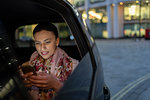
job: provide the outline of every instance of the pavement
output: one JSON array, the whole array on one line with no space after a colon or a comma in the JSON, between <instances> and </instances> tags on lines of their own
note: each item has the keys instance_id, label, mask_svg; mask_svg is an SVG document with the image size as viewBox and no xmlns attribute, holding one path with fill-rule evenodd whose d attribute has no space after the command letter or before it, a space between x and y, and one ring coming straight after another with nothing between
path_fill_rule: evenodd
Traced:
<instances>
[{"instance_id":1,"label":"pavement","mask_svg":"<svg viewBox=\"0 0 150 100\"><path fill-rule=\"evenodd\" d=\"M149 88L150 80L150 40L146 40L142 39L141 40L135 39L120 39L112 40L114 39L108 40L100 39L96 39L96 43L98 47L101 57L104 73L105 82L109 88L111 93L111 100L150 100L150 86Z\"/></svg>"}]
</instances>

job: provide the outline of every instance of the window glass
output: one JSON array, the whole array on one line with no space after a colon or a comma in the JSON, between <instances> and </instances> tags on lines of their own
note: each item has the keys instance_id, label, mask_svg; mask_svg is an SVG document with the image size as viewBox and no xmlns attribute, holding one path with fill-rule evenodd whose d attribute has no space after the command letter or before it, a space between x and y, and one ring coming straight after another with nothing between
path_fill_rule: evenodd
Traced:
<instances>
[{"instance_id":1,"label":"window glass","mask_svg":"<svg viewBox=\"0 0 150 100\"><path fill-rule=\"evenodd\" d=\"M34 25L30 25L22 26L17 29L16 28L15 39L18 46L19 47L30 47L34 46L33 40L33 36L32 34L33 30L36 25L37 24L32 24ZM60 45L64 45L66 44L66 40L67 42L68 40L71 45L74 44L74 37L71 33L66 23L55 23L56 28L57 27L59 35L60 41ZM67 43L69 46L68 42Z\"/></svg>"},{"instance_id":2,"label":"window glass","mask_svg":"<svg viewBox=\"0 0 150 100\"><path fill-rule=\"evenodd\" d=\"M32 33L33 29L35 26L36 25L25 25L27 26L23 26L19 27L16 31L16 35L15 33L16 37L16 40L25 41L33 40L32 39L33 37L31 33Z\"/></svg>"},{"instance_id":3,"label":"window glass","mask_svg":"<svg viewBox=\"0 0 150 100\"><path fill-rule=\"evenodd\" d=\"M125 37L133 37L135 36L140 37L138 36L143 37L144 37L146 31L144 30L149 29L150 24L148 23L143 23L141 24L125 24L124 27L124 33Z\"/></svg>"},{"instance_id":4,"label":"window glass","mask_svg":"<svg viewBox=\"0 0 150 100\"><path fill-rule=\"evenodd\" d=\"M16 29L15 36L15 38L17 46L22 47L28 47L33 46L33 35L32 34L34 27L37 25L36 24L32 25L20 26L20 27Z\"/></svg>"},{"instance_id":5,"label":"window glass","mask_svg":"<svg viewBox=\"0 0 150 100\"><path fill-rule=\"evenodd\" d=\"M70 3L77 7L82 6L83 6L85 1L83 0L68 0Z\"/></svg>"},{"instance_id":6,"label":"window glass","mask_svg":"<svg viewBox=\"0 0 150 100\"><path fill-rule=\"evenodd\" d=\"M140 3L142 4L136 3L126 3L124 6L124 20L131 20L146 19L150 19L150 4L146 3Z\"/></svg>"},{"instance_id":7,"label":"window glass","mask_svg":"<svg viewBox=\"0 0 150 100\"><path fill-rule=\"evenodd\" d=\"M91 3L98 2L103 2L107 0L90 0Z\"/></svg>"},{"instance_id":8,"label":"window glass","mask_svg":"<svg viewBox=\"0 0 150 100\"><path fill-rule=\"evenodd\" d=\"M22 26L16 29L15 37L16 41L15 40L16 44L14 47L15 53L16 51L17 57L21 60L19 61L23 63L27 61L28 61L32 53L36 51L36 48L35 47L32 32L33 34L33 30L37 24L32 24L34 25L28 25ZM59 37L60 39L60 41L58 46L64 50L69 56L75 59L76 59L80 60L81 58L81 57L79 53L79 49L78 51L77 45L75 41L74 37L67 24L65 23L53 23L57 28Z\"/></svg>"},{"instance_id":9,"label":"window glass","mask_svg":"<svg viewBox=\"0 0 150 100\"><path fill-rule=\"evenodd\" d=\"M141 19L150 19L150 4L146 3L142 3L141 10Z\"/></svg>"},{"instance_id":10,"label":"window glass","mask_svg":"<svg viewBox=\"0 0 150 100\"><path fill-rule=\"evenodd\" d=\"M106 7L101 7L103 8L98 8L90 9L88 13L89 15L90 24L91 26L90 25L91 29L91 35L95 38L106 38L107 36L107 31L106 27L108 19L107 18ZM87 17L87 16L84 10L82 13L82 16L85 21Z\"/></svg>"}]
</instances>

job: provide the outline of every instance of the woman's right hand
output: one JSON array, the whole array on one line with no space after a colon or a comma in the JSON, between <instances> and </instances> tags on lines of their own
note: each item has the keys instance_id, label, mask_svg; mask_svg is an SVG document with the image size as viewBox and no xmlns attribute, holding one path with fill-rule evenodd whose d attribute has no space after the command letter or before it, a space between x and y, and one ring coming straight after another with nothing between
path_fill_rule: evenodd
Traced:
<instances>
[{"instance_id":1,"label":"woman's right hand","mask_svg":"<svg viewBox=\"0 0 150 100\"><path fill-rule=\"evenodd\" d=\"M31 87L32 86L32 82L28 79L32 76L33 76L33 72L28 72L30 73L22 74L21 76L23 79L23 81L25 85L25 87Z\"/></svg>"},{"instance_id":2,"label":"woman's right hand","mask_svg":"<svg viewBox=\"0 0 150 100\"><path fill-rule=\"evenodd\" d=\"M33 72L29 72L25 74L23 72L21 68L21 66L24 66L29 65L29 61L28 61L24 63L20 66L19 67L19 72L23 80L25 87L31 87L32 85L31 81L29 79L33 74Z\"/></svg>"}]
</instances>

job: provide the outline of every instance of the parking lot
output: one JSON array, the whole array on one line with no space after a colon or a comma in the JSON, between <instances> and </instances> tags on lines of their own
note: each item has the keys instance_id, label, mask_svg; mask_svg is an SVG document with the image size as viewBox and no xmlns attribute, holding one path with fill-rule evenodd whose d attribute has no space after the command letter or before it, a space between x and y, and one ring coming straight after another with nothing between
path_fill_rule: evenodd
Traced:
<instances>
[{"instance_id":1,"label":"parking lot","mask_svg":"<svg viewBox=\"0 0 150 100\"><path fill-rule=\"evenodd\" d=\"M150 82L150 60L149 62L150 56L150 40L146 40L142 39L141 40L129 39L127 39L107 40L97 39L96 42L97 45L100 53L103 67L104 73L105 81L109 88L111 93L111 100L149 100L150 94L149 95L150 90L149 86Z\"/></svg>"}]
</instances>

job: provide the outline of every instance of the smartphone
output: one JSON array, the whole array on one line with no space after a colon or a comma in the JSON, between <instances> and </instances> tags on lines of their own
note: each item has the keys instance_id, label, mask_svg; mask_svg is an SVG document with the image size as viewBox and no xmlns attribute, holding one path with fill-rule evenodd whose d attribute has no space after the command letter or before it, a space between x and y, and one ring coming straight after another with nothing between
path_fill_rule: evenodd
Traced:
<instances>
[{"instance_id":1,"label":"smartphone","mask_svg":"<svg viewBox=\"0 0 150 100\"><path fill-rule=\"evenodd\" d=\"M25 74L29 72L33 72L34 75L37 75L36 72L35 68L32 66L28 65L24 65L20 67L22 68L21 69L24 74Z\"/></svg>"}]
</instances>

